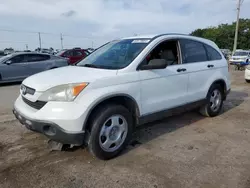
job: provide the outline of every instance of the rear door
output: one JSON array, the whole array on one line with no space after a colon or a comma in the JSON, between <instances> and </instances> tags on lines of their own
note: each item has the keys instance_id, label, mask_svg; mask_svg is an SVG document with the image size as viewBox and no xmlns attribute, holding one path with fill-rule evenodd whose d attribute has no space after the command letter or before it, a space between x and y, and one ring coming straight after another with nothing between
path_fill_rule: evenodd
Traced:
<instances>
[{"instance_id":1,"label":"rear door","mask_svg":"<svg viewBox=\"0 0 250 188\"><path fill-rule=\"evenodd\" d=\"M32 75L43 71L51 67L53 63L54 62L50 60L50 55L42 54L27 54L28 63L29 71L30 69L29 74L30 75Z\"/></svg>"},{"instance_id":2,"label":"rear door","mask_svg":"<svg viewBox=\"0 0 250 188\"><path fill-rule=\"evenodd\" d=\"M188 102L194 102L206 98L209 86L207 85L210 84L212 79L214 79L215 70L219 70L221 66L220 62L222 58L221 54L219 53L213 48L199 41L188 39L180 39L183 63L187 69L189 73L187 98Z\"/></svg>"}]
</instances>

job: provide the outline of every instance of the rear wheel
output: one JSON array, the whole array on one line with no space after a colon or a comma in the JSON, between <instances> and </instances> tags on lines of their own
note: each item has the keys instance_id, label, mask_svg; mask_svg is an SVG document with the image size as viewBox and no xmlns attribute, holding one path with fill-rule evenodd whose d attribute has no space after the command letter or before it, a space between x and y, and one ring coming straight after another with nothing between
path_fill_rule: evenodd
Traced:
<instances>
[{"instance_id":1,"label":"rear wheel","mask_svg":"<svg viewBox=\"0 0 250 188\"><path fill-rule=\"evenodd\" d=\"M223 103L223 91L221 86L217 84L213 85L212 85L208 92L206 101L207 101L205 105L203 105L200 109L200 113L205 116L212 117L216 116L220 113Z\"/></svg>"},{"instance_id":2,"label":"rear wheel","mask_svg":"<svg viewBox=\"0 0 250 188\"><path fill-rule=\"evenodd\" d=\"M120 105L115 105L113 104L111 105L104 106L98 109L92 117L91 127L90 140L89 138L88 148L93 155L100 159L106 160L113 158L119 154L127 145L131 137L132 133L132 129L133 125L132 116L128 110L124 107Z\"/></svg>"},{"instance_id":3,"label":"rear wheel","mask_svg":"<svg viewBox=\"0 0 250 188\"><path fill-rule=\"evenodd\" d=\"M250 83L250 80L245 79L246 82L249 83Z\"/></svg>"}]
</instances>

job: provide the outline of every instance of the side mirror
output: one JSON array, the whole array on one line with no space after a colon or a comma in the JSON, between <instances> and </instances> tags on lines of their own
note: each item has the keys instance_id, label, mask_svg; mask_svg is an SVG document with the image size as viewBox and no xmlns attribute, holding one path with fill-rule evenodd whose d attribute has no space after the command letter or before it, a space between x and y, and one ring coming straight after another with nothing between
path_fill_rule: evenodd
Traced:
<instances>
[{"instance_id":1,"label":"side mirror","mask_svg":"<svg viewBox=\"0 0 250 188\"><path fill-rule=\"evenodd\" d=\"M164 59L152 59L154 60L150 60L150 62L146 65L141 66L140 70L146 70L161 69L165 69L167 66L168 65L166 60Z\"/></svg>"},{"instance_id":2,"label":"side mirror","mask_svg":"<svg viewBox=\"0 0 250 188\"><path fill-rule=\"evenodd\" d=\"M9 65L13 62L11 60L7 60L5 63L5 64Z\"/></svg>"}]
</instances>

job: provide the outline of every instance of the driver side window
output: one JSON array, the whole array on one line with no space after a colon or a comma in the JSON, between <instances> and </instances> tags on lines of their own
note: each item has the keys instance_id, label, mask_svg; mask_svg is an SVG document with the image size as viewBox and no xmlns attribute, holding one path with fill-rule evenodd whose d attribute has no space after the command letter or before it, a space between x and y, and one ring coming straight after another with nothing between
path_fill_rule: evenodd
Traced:
<instances>
[{"instance_id":1,"label":"driver side window","mask_svg":"<svg viewBox=\"0 0 250 188\"><path fill-rule=\"evenodd\" d=\"M167 40L169 41L165 41L159 44L149 53L144 61L145 65L146 64L150 63L148 62L154 59L165 59L168 65L168 66L173 65L181 64L180 63L179 54L178 41L174 40Z\"/></svg>"},{"instance_id":2,"label":"driver side window","mask_svg":"<svg viewBox=\"0 0 250 188\"><path fill-rule=\"evenodd\" d=\"M27 62L25 58L25 55L18 55L16 56L15 56L9 60L11 60L11 63L22 63Z\"/></svg>"}]
</instances>

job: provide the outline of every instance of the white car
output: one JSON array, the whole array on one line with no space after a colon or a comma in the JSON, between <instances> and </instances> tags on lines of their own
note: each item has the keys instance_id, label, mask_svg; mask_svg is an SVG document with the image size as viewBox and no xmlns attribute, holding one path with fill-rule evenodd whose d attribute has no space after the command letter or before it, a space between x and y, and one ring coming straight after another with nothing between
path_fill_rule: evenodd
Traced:
<instances>
[{"instance_id":1,"label":"white car","mask_svg":"<svg viewBox=\"0 0 250 188\"><path fill-rule=\"evenodd\" d=\"M247 65L245 71L245 79L247 83L250 83L250 65Z\"/></svg>"},{"instance_id":2,"label":"white car","mask_svg":"<svg viewBox=\"0 0 250 188\"><path fill-rule=\"evenodd\" d=\"M199 108L202 115L213 117L219 114L225 99L230 90L230 82L227 62L219 49L214 42L201 38L178 34L164 34L155 36L138 36L112 41L102 46L76 65L43 72L32 76L24 80L21 86L20 95L15 102L13 112L18 120L29 129L43 134L55 141L65 144L81 145L86 143L89 150L97 157L101 159L109 159L118 155L128 144L135 126L161 119L167 116L193 108Z\"/></svg>"},{"instance_id":3,"label":"white car","mask_svg":"<svg viewBox=\"0 0 250 188\"><path fill-rule=\"evenodd\" d=\"M248 62L250 58L250 51L244 50L237 50L231 57L229 60L230 64L232 64L244 62Z\"/></svg>"}]
</instances>

